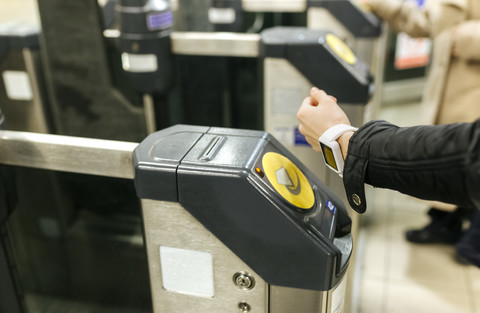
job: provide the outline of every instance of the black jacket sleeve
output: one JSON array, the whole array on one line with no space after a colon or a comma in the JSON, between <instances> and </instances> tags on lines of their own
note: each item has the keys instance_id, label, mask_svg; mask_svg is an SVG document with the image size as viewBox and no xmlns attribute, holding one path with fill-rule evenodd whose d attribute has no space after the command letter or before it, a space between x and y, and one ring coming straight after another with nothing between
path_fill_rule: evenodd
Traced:
<instances>
[{"instance_id":1,"label":"black jacket sleeve","mask_svg":"<svg viewBox=\"0 0 480 313\"><path fill-rule=\"evenodd\" d=\"M401 128L384 121L371 121L362 126L350 139L344 170L344 184L349 203L357 212L362 213L366 210L364 183L377 187L392 189L419 198L429 200L435 200L467 207L480 207L480 119L473 123L467 123L444 125L407 127Z\"/></svg>"}]
</instances>

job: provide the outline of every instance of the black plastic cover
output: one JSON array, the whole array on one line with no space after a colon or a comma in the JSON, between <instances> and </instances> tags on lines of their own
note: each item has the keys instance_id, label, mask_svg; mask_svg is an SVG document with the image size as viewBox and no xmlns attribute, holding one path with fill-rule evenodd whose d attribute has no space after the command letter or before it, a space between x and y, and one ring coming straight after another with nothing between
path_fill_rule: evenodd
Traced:
<instances>
[{"instance_id":1,"label":"black plastic cover","mask_svg":"<svg viewBox=\"0 0 480 313\"><path fill-rule=\"evenodd\" d=\"M339 103L360 104L366 104L369 100L373 91L373 78L366 64L356 57L354 63L350 64L340 57L337 54L327 42L326 36L332 32L320 30L312 30L304 28L294 27L275 27L261 32L261 52L263 57L280 58L286 59L300 71L312 84L324 90L329 94L333 95L338 99Z\"/></svg>"},{"instance_id":2,"label":"black plastic cover","mask_svg":"<svg viewBox=\"0 0 480 313\"><path fill-rule=\"evenodd\" d=\"M322 7L326 9L350 31L355 37L362 38L374 38L379 36L381 32L381 21L372 13L360 7L351 0L308 0L308 7Z\"/></svg>"},{"instance_id":3,"label":"black plastic cover","mask_svg":"<svg viewBox=\"0 0 480 313\"><path fill-rule=\"evenodd\" d=\"M195 143L208 129L208 127L178 126L174 128L168 128L162 131L148 136L135 150L133 156L135 167L135 184L137 195L141 198L178 202L177 177L176 171L182 159Z\"/></svg>"},{"instance_id":4,"label":"black plastic cover","mask_svg":"<svg viewBox=\"0 0 480 313\"><path fill-rule=\"evenodd\" d=\"M164 201L177 201L201 223L268 283L274 285L323 291L332 289L341 279L346 271L351 251L343 252L335 245L335 237L349 235L351 221L342 202L317 178L274 138L266 132L234 129L193 127L178 125L150 135L134 152L135 172L135 184L140 198ZM313 189L316 200L313 208L301 212L273 189L266 178L255 171L256 167L262 168L262 156L268 152L275 152L286 157L304 173Z\"/></svg>"},{"instance_id":5,"label":"black plastic cover","mask_svg":"<svg viewBox=\"0 0 480 313\"><path fill-rule=\"evenodd\" d=\"M116 5L117 17L117 21L119 26L120 34L118 45L119 52L123 55L124 53L142 56L154 56L157 64L156 68L151 68L147 70L142 69L131 71L125 69L124 74L131 88L138 93L165 94L169 91L173 84L174 71L173 68L173 57L171 53L171 44L170 35L174 26L173 14L168 1L164 0L159 1L143 0L122 0Z\"/></svg>"}]
</instances>

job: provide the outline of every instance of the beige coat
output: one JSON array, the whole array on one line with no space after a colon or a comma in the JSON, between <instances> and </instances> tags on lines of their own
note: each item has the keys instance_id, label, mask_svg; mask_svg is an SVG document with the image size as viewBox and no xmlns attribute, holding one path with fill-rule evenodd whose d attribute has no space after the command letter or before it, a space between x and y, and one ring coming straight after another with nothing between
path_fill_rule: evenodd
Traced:
<instances>
[{"instance_id":1,"label":"beige coat","mask_svg":"<svg viewBox=\"0 0 480 313\"><path fill-rule=\"evenodd\" d=\"M427 0L424 9L417 8L416 3L411 1L395 0L370 0L370 4L374 13L387 22L398 31L405 32L414 37L429 37L433 40L432 61L425 91L423 97L423 104L425 111L425 123L432 123L436 124L473 121L480 117L480 0ZM455 45L456 54L452 57L452 50Z\"/></svg>"}]
</instances>

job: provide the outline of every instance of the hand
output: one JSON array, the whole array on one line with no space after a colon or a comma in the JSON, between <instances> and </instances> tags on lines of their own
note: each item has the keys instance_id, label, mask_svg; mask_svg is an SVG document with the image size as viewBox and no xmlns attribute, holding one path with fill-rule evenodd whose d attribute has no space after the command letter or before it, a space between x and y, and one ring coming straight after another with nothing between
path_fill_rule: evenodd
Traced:
<instances>
[{"instance_id":1,"label":"hand","mask_svg":"<svg viewBox=\"0 0 480 313\"><path fill-rule=\"evenodd\" d=\"M315 87L313 87L310 92L310 97L305 98L297 114L297 117L300 121L299 130L305 137L307 141L315 151L321 152L318 140L321 135L329 128L338 124L346 124L350 125L350 121L342 109L338 106L336 98L328 95L323 91ZM354 132L348 132L337 139L341 147L342 152L345 158L348 147L348 141L353 133Z\"/></svg>"}]
</instances>

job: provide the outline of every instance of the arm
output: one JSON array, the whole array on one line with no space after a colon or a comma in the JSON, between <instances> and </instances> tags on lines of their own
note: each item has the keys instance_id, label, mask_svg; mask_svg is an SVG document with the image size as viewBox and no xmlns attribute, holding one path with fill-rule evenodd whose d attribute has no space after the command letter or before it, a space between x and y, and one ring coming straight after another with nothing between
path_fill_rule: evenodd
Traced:
<instances>
[{"instance_id":1,"label":"arm","mask_svg":"<svg viewBox=\"0 0 480 313\"><path fill-rule=\"evenodd\" d=\"M453 36L453 42L454 48L453 54L457 57L468 60L476 61L480 61L480 20L470 20L462 23L457 26L454 31Z\"/></svg>"},{"instance_id":2,"label":"arm","mask_svg":"<svg viewBox=\"0 0 480 313\"><path fill-rule=\"evenodd\" d=\"M401 32L405 32L413 37L431 37L431 26L428 11L418 7L415 1L393 0L385 1L387 0L363 0L371 9L373 13L374 13L389 24L396 30Z\"/></svg>"},{"instance_id":3,"label":"arm","mask_svg":"<svg viewBox=\"0 0 480 313\"><path fill-rule=\"evenodd\" d=\"M480 206L480 144L480 119L475 123L401 128L383 121L372 121L362 126L357 132L349 134L348 140L338 140L345 155L344 184L350 205L358 212L364 212L366 208L364 182L377 187L392 189L420 198L447 202L469 207ZM304 101L297 115L301 123L299 129L313 146L318 146L314 149L319 151L317 137L330 127L339 123L348 123L348 119L332 98L317 89L312 89L311 96Z\"/></svg>"},{"instance_id":4,"label":"arm","mask_svg":"<svg viewBox=\"0 0 480 313\"><path fill-rule=\"evenodd\" d=\"M367 183L373 186L396 190L423 199L441 201L467 207L479 206L480 202L480 196L478 192L480 185L480 120L475 123L409 127L401 128L383 121L372 121L361 127L351 138L348 147L348 155L345 162L344 177L344 183L349 201L353 208L360 212L365 211L366 207L363 184ZM352 197L353 193L358 196L361 203L356 203Z\"/></svg>"}]
</instances>

